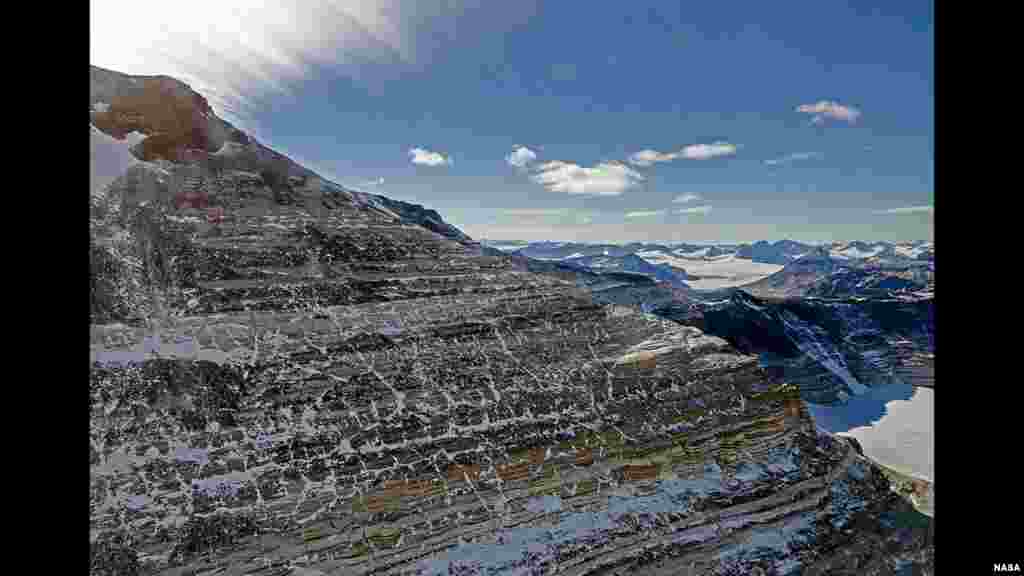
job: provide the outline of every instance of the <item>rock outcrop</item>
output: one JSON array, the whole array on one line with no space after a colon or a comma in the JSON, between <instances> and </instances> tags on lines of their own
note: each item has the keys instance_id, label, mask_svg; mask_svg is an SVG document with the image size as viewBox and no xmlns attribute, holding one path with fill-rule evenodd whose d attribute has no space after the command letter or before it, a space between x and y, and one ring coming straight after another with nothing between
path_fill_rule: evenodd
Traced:
<instances>
[{"instance_id":1,"label":"rock outcrop","mask_svg":"<svg viewBox=\"0 0 1024 576\"><path fill-rule=\"evenodd\" d=\"M803 399L816 403L832 404L865 391L865 387L882 386L899 382L932 388L935 346L934 299L930 298L836 298L766 299L754 297L741 290L734 290L728 299L711 303L693 302L689 305L671 304L655 308L654 314L723 338L742 352L759 356L762 366L787 382L799 385Z\"/></svg>"},{"instance_id":2,"label":"rock outcrop","mask_svg":"<svg viewBox=\"0 0 1024 576\"><path fill-rule=\"evenodd\" d=\"M92 573L101 574L565 573L574 575L631 572L862 574L890 573L912 563L927 564L926 530L880 472L843 440L817 432L794 387L762 370L755 357L698 330L594 298L605 279L570 270L530 271L529 263L483 248L427 210L350 192L271 154L249 137L208 129L220 123L200 98L175 80L139 78L93 69L93 82L114 118L94 119L95 127L115 137L128 129L147 135L136 149L140 163L92 199L93 306L90 425Z\"/></svg>"}]
</instances>

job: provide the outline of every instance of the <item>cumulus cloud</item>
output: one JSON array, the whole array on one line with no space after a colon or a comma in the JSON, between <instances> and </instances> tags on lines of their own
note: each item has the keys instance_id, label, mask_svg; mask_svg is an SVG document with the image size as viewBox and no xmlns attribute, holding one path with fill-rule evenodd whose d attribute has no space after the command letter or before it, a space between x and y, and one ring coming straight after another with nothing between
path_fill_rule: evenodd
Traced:
<instances>
[{"instance_id":1,"label":"cumulus cloud","mask_svg":"<svg viewBox=\"0 0 1024 576\"><path fill-rule=\"evenodd\" d=\"M513 146L513 151L505 158L508 164L514 167L521 169L525 168L537 159L537 154L532 150L527 147L519 145Z\"/></svg>"},{"instance_id":2,"label":"cumulus cloud","mask_svg":"<svg viewBox=\"0 0 1024 576\"><path fill-rule=\"evenodd\" d=\"M693 201L701 200L701 196L694 194L684 194L679 196L672 200L673 203L687 203Z\"/></svg>"},{"instance_id":3,"label":"cumulus cloud","mask_svg":"<svg viewBox=\"0 0 1024 576\"><path fill-rule=\"evenodd\" d=\"M764 164L771 166L788 164L797 161L821 158L823 154L815 152L802 152L790 154L776 159L765 160Z\"/></svg>"},{"instance_id":4,"label":"cumulus cloud","mask_svg":"<svg viewBox=\"0 0 1024 576\"><path fill-rule=\"evenodd\" d=\"M649 149L645 149L630 156L628 161L636 166L647 167L659 162L667 162L678 158L678 153L663 153Z\"/></svg>"},{"instance_id":5,"label":"cumulus cloud","mask_svg":"<svg viewBox=\"0 0 1024 576\"><path fill-rule=\"evenodd\" d=\"M734 155L737 150L737 146L726 142L715 142L711 144L698 144L687 146L678 151L665 153L649 149L642 150L631 155L628 160L631 164L642 167L647 167L657 163L672 161L678 159L705 160L721 156Z\"/></svg>"},{"instance_id":6,"label":"cumulus cloud","mask_svg":"<svg viewBox=\"0 0 1024 576\"><path fill-rule=\"evenodd\" d=\"M814 104L799 105L796 111L813 115L812 120L815 123L822 123L828 118L845 121L851 123L855 123L861 114L858 109L835 102L822 100Z\"/></svg>"},{"instance_id":7,"label":"cumulus cloud","mask_svg":"<svg viewBox=\"0 0 1024 576\"><path fill-rule=\"evenodd\" d=\"M538 165L531 177L536 183L540 184L550 191L564 193L609 196L619 195L628 189L634 187L644 180L643 176L622 163L616 162L603 162L591 167L582 167L576 164L562 161L550 161Z\"/></svg>"},{"instance_id":8,"label":"cumulus cloud","mask_svg":"<svg viewBox=\"0 0 1024 576\"><path fill-rule=\"evenodd\" d=\"M413 164L436 167L436 166L451 165L452 159L441 154L427 149L417 147L409 150L408 153Z\"/></svg>"},{"instance_id":9,"label":"cumulus cloud","mask_svg":"<svg viewBox=\"0 0 1024 576\"><path fill-rule=\"evenodd\" d=\"M635 211L626 213L625 216L627 218L638 218L651 217L665 214L666 211L664 209L660 210L644 211Z\"/></svg>"},{"instance_id":10,"label":"cumulus cloud","mask_svg":"<svg viewBox=\"0 0 1024 576\"><path fill-rule=\"evenodd\" d=\"M923 205L921 206L916 206L902 207L876 211L873 213L878 214L903 214L926 213L931 213L935 210L932 205Z\"/></svg>"},{"instance_id":11,"label":"cumulus cloud","mask_svg":"<svg viewBox=\"0 0 1024 576\"><path fill-rule=\"evenodd\" d=\"M710 144L698 144L685 147L681 152L683 158L698 160L704 160L721 156L734 155L738 149L735 145L724 142L717 142Z\"/></svg>"},{"instance_id":12,"label":"cumulus cloud","mask_svg":"<svg viewBox=\"0 0 1024 576\"><path fill-rule=\"evenodd\" d=\"M678 214L697 214L706 215L712 211L712 205L703 205L687 208L679 209L675 211Z\"/></svg>"}]
</instances>

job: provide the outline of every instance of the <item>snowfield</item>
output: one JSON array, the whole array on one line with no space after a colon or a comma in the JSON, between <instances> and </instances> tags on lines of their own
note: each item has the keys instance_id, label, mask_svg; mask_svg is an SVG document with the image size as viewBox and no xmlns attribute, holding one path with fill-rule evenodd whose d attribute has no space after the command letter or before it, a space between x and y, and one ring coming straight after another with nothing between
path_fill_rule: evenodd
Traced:
<instances>
[{"instance_id":1,"label":"snowfield","mask_svg":"<svg viewBox=\"0 0 1024 576\"><path fill-rule=\"evenodd\" d=\"M697 277L697 279L689 278L685 281L695 290L712 290L740 286L758 281L781 270L784 266L775 264L755 263L749 259L739 258L733 255L709 258L691 258L666 255L659 252L647 252L636 254L652 264L668 263L672 266L684 269L689 276Z\"/></svg>"}]
</instances>

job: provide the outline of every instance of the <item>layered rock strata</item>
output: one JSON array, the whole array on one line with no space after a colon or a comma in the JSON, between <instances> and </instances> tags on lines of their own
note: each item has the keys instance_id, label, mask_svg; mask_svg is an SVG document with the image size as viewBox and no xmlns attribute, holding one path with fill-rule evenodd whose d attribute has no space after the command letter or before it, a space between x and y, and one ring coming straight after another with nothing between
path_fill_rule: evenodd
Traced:
<instances>
[{"instance_id":1,"label":"layered rock strata","mask_svg":"<svg viewBox=\"0 0 1024 576\"><path fill-rule=\"evenodd\" d=\"M143 147L138 165L93 199L94 306L90 391L90 512L93 574L266 574L617 573L623 571L715 573L813 573L886 573L925 558L884 477L843 440L818 433L794 389L721 339L626 307L595 302L584 281L531 271L521 262L485 250L430 213L342 189L300 169L216 164L208 143L171 120L207 109L183 105L167 118L149 119L154 102L144 95L110 105L133 130L169 131L171 144ZM118 84L132 79L101 72L103 94L120 94ZM207 146L184 159L176 147L198 142Z\"/></svg>"}]
</instances>

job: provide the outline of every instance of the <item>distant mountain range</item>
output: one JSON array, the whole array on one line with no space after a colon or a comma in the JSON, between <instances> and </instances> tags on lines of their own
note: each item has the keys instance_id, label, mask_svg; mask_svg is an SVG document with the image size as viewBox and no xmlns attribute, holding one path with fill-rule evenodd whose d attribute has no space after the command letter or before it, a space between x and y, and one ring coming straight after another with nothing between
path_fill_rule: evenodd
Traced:
<instances>
[{"instance_id":1,"label":"distant mountain range","mask_svg":"<svg viewBox=\"0 0 1024 576\"><path fill-rule=\"evenodd\" d=\"M788 240L755 242L751 244L700 245L685 243L641 243L617 244L604 243L496 241L482 240L482 244L498 252L509 253L539 261L558 262L568 269L585 270L596 273L621 272L640 274L678 289L714 290L741 287L751 293L771 297L817 296L821 297L866 296L927 290L934 280L934 243L924 241L894 243L857 241L816 246Z\"/></svg>"},{"instance_id":2,"label":"distant mountain range","mask_svg":"<svg viewBox=\"0 0 1024 576\"><path fill-rule=\"evenodd\" d=\"M677 288L684 288L688 287L685 281L687 276L685 271L667 264L653 264L634 253L630 253L623 256L598 255L567 258L560 262L571 267L603 272L624 272L640 274L654 279L661 282L666 282Z\"/></svg>"},{"instance_id":3,"label":"distant mountain range","mask_svg":"<svg viewBox=\"0 0 1024 576\"><path fill-rule=\"evenodd\" d=\"M887 296L899 293L929 292L934 282L934 263L902 256L895 252L893 245L866 250L861 246L849 246L841 250L820 247L785 265L783 269L757 282L741 286L748 293L769 297L864 297Z\"/></svg>"},{"instance_id":4,"label":"distant mountain range","mask_svg":"<svg viewBox=\"0 0 1024 576\"><path fill-rule=\"evenodd\" d=\"M840 242L817 245L788 240L771 242L763 240L747 244L646 243L638 242L621 244L543 241L534 242L515 240L480 240L483 244L505 252L517 252L535 259L562 259L585 256L624 256L629 254L660 253L686 258L715 258L729 255L759 263L785 265L808 254L819 248L826 248L832 258L840 260L858 260L876 258L899 261L904 260L931 261L934 256L934 243L929 241L889 242L866 242L862 241Z\"/></svg>"}]
</instances>

